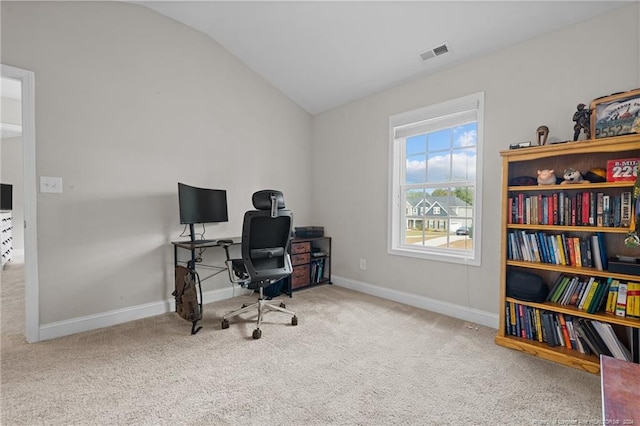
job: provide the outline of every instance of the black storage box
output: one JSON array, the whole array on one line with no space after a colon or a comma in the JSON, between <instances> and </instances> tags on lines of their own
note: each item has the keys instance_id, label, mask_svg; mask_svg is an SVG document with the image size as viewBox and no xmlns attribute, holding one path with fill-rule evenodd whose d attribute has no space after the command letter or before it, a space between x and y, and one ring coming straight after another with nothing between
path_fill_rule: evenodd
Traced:
<instances>
[{"instance_id":1,"label":"black storage box","mask_svg":"<svg viewBox=\"0 0 640 426\"><path fill-rule=\"evenodd\" d=\"M548 288L540 276L528 272L517 270L508 270L506 280L506 293L507 297L515 298L523 301L536 302L540 303L545 301L548 294Z\"/></svg>"},{"instance_id":2,"label":"black storage box","mask_svg":"<svg viewBox=\"0 0 640 426\"><path fill-rule=\"evenodd\" d=\"M307 238L324 237L324 227L314 226L306 226L304 227L295 227L295 233L297 238Z\"/></svg>"},{"instance_id":3,"label":"black storage box","mask_svg":"<svg viewBox=\"0 0 640 426\"><path fill-rule=\"evenodd\" d=\"M634 259L634 261L623 261L616 257L610 257L608 263L608 271L618 273L633 275L640 275L640 259Z\"/></svg>"}]
</instances>

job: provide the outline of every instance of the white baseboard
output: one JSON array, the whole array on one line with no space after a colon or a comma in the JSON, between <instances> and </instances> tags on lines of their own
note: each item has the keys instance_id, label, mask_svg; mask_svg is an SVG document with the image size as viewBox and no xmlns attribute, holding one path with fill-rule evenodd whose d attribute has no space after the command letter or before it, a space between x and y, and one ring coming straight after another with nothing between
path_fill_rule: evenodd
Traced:
<instances>
[{"instance_id":1,"label":"white baseboard","mask_svg":"<svg viewBox=\"0 0 640 426\"><path fill-rule=\"evenodd\" d=\"M77 318L40 325L38 341L42 341L106 327L167 313L175 311L175 301L173 298L165 300ZM453 304L409 293L377 286L358 281L340 277L333 275L332 280L333 284L342 287L401 303L497 329L499 320L498 315L460 305ZM203 293L203 303L206 304L250 293L251 292L243 289L229 287L210 291Z\"/></svg>"},{"instance_id":2,"label":"white baseboard","mask_svg":"<svg viewBox=\"0 0 640 426\"><path fill-rule=\"evenodd\" d=\"M154 302L145 304L77 318L40 325L39 336L39 341L42 341L119 324L167 313L175 311L175 300L173 298L162 301ZM203 292L203 304L206 304L250 293L250 291L236 287L232 288L226 288Z\"/></svg>"},{"instance_id":3,"label":"white baseboard","mask_svg":"<svg viewBox=\"0 0 640 426\"><path fill-rule=\"evenodd\" d=\"M332 283L335 285L397 302L427 310L471 322L485 326L497 329L499 322L499 315L463 306L441 301L413 294L369 284L358 281L332 275Z\"/></svg>"}]
</instances>

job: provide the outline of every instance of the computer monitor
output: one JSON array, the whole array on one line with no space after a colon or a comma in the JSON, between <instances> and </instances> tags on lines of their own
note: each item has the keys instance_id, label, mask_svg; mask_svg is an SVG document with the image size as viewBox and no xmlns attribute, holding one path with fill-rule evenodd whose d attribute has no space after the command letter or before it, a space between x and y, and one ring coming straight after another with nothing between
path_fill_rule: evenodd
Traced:
<instances>
[{"instance_id":1,"label":"computer monitor","mask_svg":"<svg viewBox=\"0 0 640 426\"><path fill-rule=\"evenodd\" d=\"M180 223L190 225L191 239L195 241L195 235L193 229L193 224L215 223L228 221L228 217L226 191L219 189L209 189L190 186L182 183L178 183L179 208L180 212Z\"/></svg>"},{"instance_id":2,"label":"computer monitor","mask_svg":"<svg viewBox=\"0 0 640 426\"><path fill-rule=\"evenodd\" d=\"M12 184L0 184L0 210L12 210Z\"/></svg>"}]
</instances>

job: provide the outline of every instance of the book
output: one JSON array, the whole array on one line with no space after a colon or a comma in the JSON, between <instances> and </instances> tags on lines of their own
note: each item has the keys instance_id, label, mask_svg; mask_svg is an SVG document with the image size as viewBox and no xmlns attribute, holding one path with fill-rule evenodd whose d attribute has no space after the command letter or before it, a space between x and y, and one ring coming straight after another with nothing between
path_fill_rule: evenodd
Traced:
<instances>
[{"instance_id":1,"label":"book","mask_svg":"<svg viewBox=\"0 0 640 426\"><path fill-rule=\"evenodd\" d=\"M604 193L600 192L599 191L596 195L596 226L600 227L604 226L604 222L603 209L604 208L603 203Z\"/></svg>"},{"instance_id":2,"label":"book","mask_svg":"<svg viewBox=\"0 0 640 426\"><path fill-rule=\"evenodd\" d=\"M584 291L582 296L578 303L577 308L579 309L583 309L586 300L595 280L595 278L594 277L590 277Z\"/></svg>"},{"instance_id":3,"label":"book","mask_svg":"<svg viewBox=\"0 0 640 426\"><path fill-rule=\"evenodd\" d=\"M605 308L605 312L610 314L614 314L617 300L617 297L619 281L620 280L614 279L611 284L609 290L607 298L607 303Z\"/></svg>"},{"instance_id":4,"label":"book","mask_svg":"<svg viewBox=\"0 0 640 426\"><path fill-rule=\"evenodd\" d=\"M549 347L553 347L558 346L557 338L556 340L555 336L555 331L552 319L553 313L545 310L542 314L544 339Z\"/></svg>"},{"instance_id":5,"label":"book","mask_svg":"<svg viewBox=\"0 0 640 426\"><path fill-rule=\"evenodd\" d=\"M607 281L601 281L595 294L591 302L586 309L588 313L595 313L601 311L603 307L608 291L610 285L613 278L608 278Z\"/></svg>"},{"instance_id":6,"label":"book","mask_svg":"<svg viewBox=\"0 0 640 426\"><path fill-rule=\"evenodd\" d=\"M620 200L620 226L625 227L629 227L631 222L631 192L622 192Z\"/></svg>"},{"instance_id":7,"label":"book","mask_svg":"<svg viewBox=\"0 0 640 426\"><path fill-rule=\"evenodd\" d=\"M603 354L608 356L612 356L610 351L598 333L593 326L592 321L584 319L579 319L582 325L586 332L588 337L596 347L598 352L598 355Z\"/></svg>"},{"instance_id":8,"label":"book","mask_svg":"<svg viewBox=\"0 0 640 426\"><path fill-rule=\"evenodd\" d=\"M594 279L592 284L589 289L588 293L584 299L584 303L580 305L580 309L587 311L589 306L591 305L594 297L600 285L600 283L599 279Z\"/></svg>"},{"instance_id":9,"label":"book","mask_svg":"<svg viewBox=\"0 0 640 426\"><path fill-rule=\"evenodd\" d=\"M626 317L640 317L640 306L637 305L640 303L640 283L628 282L627 285L627 296Z\"/></svg>"},{"instance_id":10,"label":"book","mask_svg":"<svg viewBox=\"0 0 640 426\"><path fill-rule=\"evenodd\" d=\"M579 280L577 286L570 299L568 304L574 306L578 303L579 297L582 293L583 287L587 284L583 281Z\"/></svg>"},{"instance_id":11,"label":"book","mask_svg":"<svg viewBox=\"0 0 640 426\"><path fill-rule=\"evenodd\" d=\"M556 280L552 286L547 296L546 301L554 301L554 297L557 292L558 292L562 282L562 281L567 277L561 274L556 278Z\"/></svg>"},{"instance_id":12,"label":"book","mask_svg":"<svg viewBox=\"0 0 640 426\"><path fill-rule=\"evenodd\" d=\"M572 238L572 239L574 247L575 257L575 266L580 267L582 267L582 258L580 241L581 240L577 237Z\"/></svg>"},{"instance_id":13,"label":"book","mask_svg":"<svg viewBox=\"0 0 640 426\"><path fill-rule=\"evenodd\" d=\"M603 206L602 211L603 209L603 222L602 226L607 227L613 226L612 225L611 213L610 202L610 195L609 195L604 194L602 202Z\"/></svg>"},{"instance_id":14,"label":"book","mask_svg":"<svg viewBox=\"0 0 640 426\"><path fill-rule=\"evenodd\" d=\"M555 314L551 316L551 317L553 325L553 328L555 332L555 336L558 343L558 346L566 346L564 339L564 336L562 332L561 326L559 321L558 314Z\"/></svg>"},{"instance_id":15,"label":"book","mask_svg":"<svg viewBox=\"0 0 640 426\"><path fill-rule=\"evenodd\" d=\"M626 317L627 292L627 283L620 282L618 286L618 294L616 304L616 308L615 313L617 316Z\"/></svg>"},{"instance_id":16,"label":"book","mask_svg":"<svg viewBox=\"0 0 640 426\"><path fill-rule=\"evenodd\" d=\"M603 323L599 321L591 321L591 323L610 352L615 358L627 361L631 361L631 356L630 352L620 341L613 330L612 326L608 323Z\"/></svg>"},{"instance_id":17,"label":"book","mask_svg":"<svg viewBox=\"0 0 640 426\"><path fill-rule=\"evenodd\" d=\"M542 343L543 341L542 321L540 309L534 309L535 320L536 326L536 330L537 340Z\"/></svg>"},{"instance_id":18,"label":"book","mask_svg":"<svg viewBox=\"0 0 640 426\"><path fill-rule=\"evenodd\" d=\"M570 338L565 319L564 314L560 313L557 314L560 326L564 339L565 345L568 349L572 349L571 339Z\"/></svg>"},{"instance_id":19,"label":"book","mask_svg":"<svg viewBox=\"0 0 640 426\"><path fill-rule=\"evenodd\" d=\"M556 244L558 248L558 253L561 265L567 265L565 255L562 239L562 236L558 234L558 235L555 236L556 240Z\"/></svg>"},{"instance_id":20,"label":"book","mask_svg":"<svg viewBox=\"0 0 640 426\"><path fill-rule=\"evenodd\" d=\"M605 234L602 232L596 232L600 253L600 258L603 270L608 270L608 255L606 247Z\"/></svg>"},{"instance_id":21,"label":"book","mask_svg":"<svg viewBox=\"0 0 640 426\"><path fill-rule=\"evenodd\" d=\"M589 352L599 356L600 352L593 342L589 337L582 323L583 320L579 318L576 318L573 323L574 328L580 340L589 348Z\"/></svg>"},{"instance_id":22,"label":"book","mask_svg":"<svg viewBox=\"0 0 640 426\"><path fill-rule=\"evenodd\" d=\"M592 249L592 254L594 261L594 265L596 269L602 271L603 269L603 265L600 255L601 257L601 251L599 245L599 240L597 236L598 235L593 235L592 237L591 235Z\"/></svg>"},{"instance_id":23,"label":"book","mask_svg":"<svg viewBox=\"0 0 640 426\"><path fill-rule=\"evenodd\" d=\"M551 299L550 298L550 302L559 303L562 296L567 286L571 280L571 278L565 275L561 275L562 280L561 280L560 284L554 293Z\"/></svg>"},{"instance_id":24,"label":"book","mask_svg":"<svg viewBox=\"0 0 640 426\"><path fill-rule=\"evenodd\" d=\"M577 277L573 277L569 283L566 290L560 303L563 305L567 305L571 303L570 302L573 296L574 295L579 283L579 278Z\"/></svg>"}]
</instances>

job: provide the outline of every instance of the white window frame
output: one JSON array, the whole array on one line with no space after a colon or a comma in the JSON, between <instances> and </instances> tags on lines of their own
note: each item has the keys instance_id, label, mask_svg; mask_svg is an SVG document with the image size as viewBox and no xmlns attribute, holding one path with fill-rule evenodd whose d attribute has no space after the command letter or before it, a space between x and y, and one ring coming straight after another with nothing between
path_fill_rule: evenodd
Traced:
<instances>
[{"instance_id":1,"label":"white window frame","mask_svg":"<svg viewBox=\"0 0 640 426\"><path fill-rule=\"evenodd\" d=\"M394 115L389 118L389 204L388 227L388 254L477 266L481 265L482 210L483 164L484 106L484 91L470 95L428 106L407 112ZM406 201L401 190L406 166L406 160L404 138L396 138L396 134L402 134L402 129L413 129L419 132L423 131L428 132L431 124L437 121L442 122L445 116L453 116L451 126L458 124L455 117L458 114L463 115L475 112L477 124L476 167L474 203L472 216L473 230L473 250L459 250L448 248L439 248L401 244L404 228L404 220L406 209Z\"/></svg>"}]
</instances>

